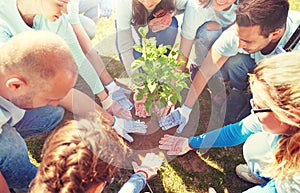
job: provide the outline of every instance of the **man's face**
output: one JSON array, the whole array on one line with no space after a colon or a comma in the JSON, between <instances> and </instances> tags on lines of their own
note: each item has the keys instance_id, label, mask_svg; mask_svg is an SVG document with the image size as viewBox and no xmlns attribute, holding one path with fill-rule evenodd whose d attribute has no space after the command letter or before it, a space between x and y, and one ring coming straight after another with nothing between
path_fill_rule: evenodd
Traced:
<instances>
[{"instance_id":1,"label":"man's face","mask_svg":"<svg viewBox=\"0 0 300 193\"><path fill-rule=\"evenodd\" d=\"M239 38L239 45L238 47L243 49L249 53L253 53L261 50L267 46L271 41L271 36L270 34L267 38L262 35L261 36L261 31L260 26L256 25L257 26L245 27L239 27L236 23L236 31L237 35Z\"/></svg>"},{"instance_id":2,"label":"man's face","mask_svg":"<svg viewBox=\"0 0 300 193\"><path fill-rule=\"evenodd\" d=\"M32 87L28 88L26 93L20 96L14 97L13 97L9 100L17 106L23 109L31 109L40 107L48 105L54 106L58 105L60 100L63 99L75 84L77 76L72 76L71 74L67 75L69 73L63 73L61 72L55 77L53 81L49 81L47 89Z\"/></svg>"},{"instance_id":3,"label":"man's face","mask_svg":"<svg viewBox=\"0 0 300 193\"><path fill-rule=\"evenodd\" d=\"M63 13L67 13L67 5L70 0L42 0L42 8L41 6L43 16L48 20L51 22L53 22L57 20Z\"/></svg>"}]
</instances>

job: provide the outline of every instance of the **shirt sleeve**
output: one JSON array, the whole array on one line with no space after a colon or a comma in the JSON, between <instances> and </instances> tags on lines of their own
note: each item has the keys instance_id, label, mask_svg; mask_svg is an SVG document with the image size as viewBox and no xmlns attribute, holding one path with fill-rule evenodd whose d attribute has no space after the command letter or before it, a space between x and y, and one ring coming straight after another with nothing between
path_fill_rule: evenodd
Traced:
<instances>
[{"instance_id":1,"label":"shirt sleeve","mask_svg":"<svg viewBox=\"0 0 300 193\"><path fill-rule=\"evenodd\" d=\"M185 10L188 0L175 0L175 2L176 12L181 13Z\"/></svg>"},{"instance_id":2,"label":"shirt sleeve","mask_svg":"<svg viewBox=\"0 0 300 193\"><path fill-rule=\"evenodd\" d=\"M199 3L198 2L197 0L189 0L187 4L183 18L181 34L183 37L189 40L193 40L195 39L198 28L205 22L204 17L202 17L202 15L199 11L199 4L198 6L195 2Z\"/></svg>"},{"instance_id":3,"label":"shirt sleeve","mask_svg":"<svg viewBox=\"0 0 300 193\"><path fill-rule=\"evenodd\" d=\"M140 173L134 173L130 178L121 188L118 193L138 193L145 187L146 183L146 179L144 175Z\"/></svg>"},{"instance_id":4,"label":"shirt sleeve","mask_svg":"<svg viewBox=\"0 0 300 193\"><path fill-rule=\"evenodd\" d=\"M39 30L47 30L51 31L55 33L65 40L68 45L69 46L72 53L72 55L78 67L78 69L79 73L89 86L94 94L97 94L104 90L104 87L95 69L83 52L78 41L73 29L67 20L66 15L62 15L57 21L53 22L47 22L41 15L37 20L37 27L42 29Z\"/></svg>"},{"instance_id":5,"label":"shirt sleeve","mask_svg":"<svg viewBox=\"0 0 300 193\"><path fill-rule=\"evenodd\" d=\"M117 40L117 51L118 49L120 59L124 66L128 75L131 76L132 72L131 71L131 65L134 60L133 53L134 40L133 38L131 26L132 14L133 14L132 5L132 1L130 0L118 0L118 1L116 9L116 28L117 34L116 32Z\"/></svg>"},{"instance_id":6,"label":"shirt sleeve","mask_svg":"<svg viewBox=\"0 0 300 193\"><path fill-rule=\"evenodd\" d=\"M246 141L247 138L251 135L262 130L261 126L256 116L251 114L247 117L241 121L234 124L227 125L222 128L211 131L212 132L205 133L199 136L189 138L189 145L193 148L207 148L216 147L235 146L240 144Z\"/></svg>"},{"instance_id":7,"label":"shirt sleeve","mask_svg":"<svg viewBox=\"0 0 300 193\"><path fill-rule=\"evenodd\" d=\"M240 51L238 47L238 38L235 33L235 26L231 26L230 28L224 31L221 35L215 42L213 45L213 48L220 54L228 57L236 55Z\"/></svg>"}]
</instances>

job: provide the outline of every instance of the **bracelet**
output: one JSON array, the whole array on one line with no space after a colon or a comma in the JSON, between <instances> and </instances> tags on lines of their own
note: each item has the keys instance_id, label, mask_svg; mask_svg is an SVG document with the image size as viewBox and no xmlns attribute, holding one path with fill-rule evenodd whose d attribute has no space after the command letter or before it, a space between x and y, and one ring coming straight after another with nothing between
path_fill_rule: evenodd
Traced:
<instances>
[{"instance_id":1,"label":"bracelet","mask_svg":"<svg viewBox=\"0 0 300 193\"><path fill-rule=\"evenodd\" d=\"M147 181L148 179L148 173L146 171L142 170L138 170L135 172L139 172L145 174L146 178Z\"/></svg>"}]
</instances>

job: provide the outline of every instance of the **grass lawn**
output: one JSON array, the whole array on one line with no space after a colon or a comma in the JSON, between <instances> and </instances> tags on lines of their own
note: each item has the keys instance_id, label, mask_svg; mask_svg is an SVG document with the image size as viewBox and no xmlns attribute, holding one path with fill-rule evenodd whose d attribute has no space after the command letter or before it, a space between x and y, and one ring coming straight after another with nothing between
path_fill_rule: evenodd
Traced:
<instances>
[{"instance_id":1,"label":"grass lawn","mask_svg":"<svg viewBox=\"0 0 300 193\"><path fill-rule=\"evenodd\" d=\"M160 169L157 176L149 181L150 188L156 193L202 193L207 192L208 187L214 187L218 193L228 192L233 193L241 192L253 186L253 184L242 181L236 176L235 171L236 164L245 163L242 154L242 145L235 147L231 147L212 149L203 154L198 151L190 152L184 156L180 156L165 164ZM116 78L122 78L126 76L124 68L119 62L116 51L114 47L115 41L114 16L108 19L105 18L101 20L97 27L97 36L92 40L93 44L98 50L111 75ZM198 124L197 135L206 131L210 124L214 122L211 118L214 114L211 110L211 99L209 91L205 90L199 98L200 119ZM38 166L40 161L41 148L44 140L47 135L43 135L26 141L28 147L32 162ZM133 172L131 170L121 169L117 174L112 183L104 192L109 193L117 192L120 188L129 178ZM290 0L291 10L300 10L300 0ZM142 192L149 191L147 187Z\"/></svg>"}]
</instances>

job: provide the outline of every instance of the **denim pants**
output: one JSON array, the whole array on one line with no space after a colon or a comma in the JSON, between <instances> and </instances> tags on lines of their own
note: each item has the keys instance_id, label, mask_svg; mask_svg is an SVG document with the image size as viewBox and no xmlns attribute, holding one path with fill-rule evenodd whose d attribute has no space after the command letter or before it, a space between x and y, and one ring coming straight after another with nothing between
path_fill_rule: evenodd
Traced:
<instances>
[{"instance_id":1,"label":"denim pants","mask_svg":"<svg viewBox=\"0 0 300 193\"><path fill-rule=\"evenodd\" d=\"M211 22L207 22L198 28L195 41L194 43L195 47L195 55L196 57L194 62L199 66L197 67L201 66L202 63L207 55L213 44L218 38L221 34L223 30L222 28L217 29L213 30L208 30L207 27Z\"/></svg>"},{"instance_id":2,"label":"denim pants","mask_svg":"<svg viewBox=\"0 0 300 193\"><path fill-rule=\"evenodd\" d=\"M251 58L249 54L240 54L240 53L236 55L231 57L226 61L221 69L222 76L230 81L229 84L231 88L235 88L241 91L244 91L248 86L248 73L254 72L253 71L255 67L255 63L254 59Z\"/></svg>"},{"instance_id":3,"label":"denim pants","mask_svg":"<svg viewBox=\"0 0 300 193\"><path fill-rule=\"evenodd\" d=\"M146 38L155 37L157 42L157 46L162 44L163 45L169 45L173 46L175 42L178 31L178 22L176 18L174 17L172 17L172 22L170 26L164 30L159 31L157 32L153 32L149 27L149 31ZM140 58L142 55L142 53L138 52L137 51L133 49L133 54L135 59ZM138 34L138 27L136 26L134 26L135 29Z\"/></svg>"},{"instance_id":4,"label":"denim pants","mask_svg":"<svg viewBox=\"0 0 300 193\"><path fill-rule=\"evenodd\" d=\"M34 137L35 136L52 129L62 120L64 113L64 109L61 107L46 106L44 107L38 108L26 111L24 116L16 125L12 126L8 124L4 124L2 128L3 130L0 136L0 170L10 188L18 189L26 191L30 182L35 176L37 172L37 168L30 161L28 154L28 150L24 140L24 138Z\"/></svg>"}]
</instances>

